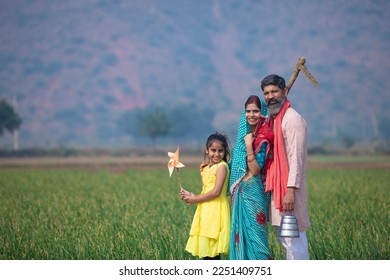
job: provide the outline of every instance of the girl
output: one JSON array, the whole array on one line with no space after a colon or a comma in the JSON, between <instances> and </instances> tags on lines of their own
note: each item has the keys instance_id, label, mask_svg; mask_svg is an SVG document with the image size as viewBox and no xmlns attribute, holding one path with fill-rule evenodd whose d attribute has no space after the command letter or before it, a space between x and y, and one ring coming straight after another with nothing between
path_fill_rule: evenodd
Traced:
<instances>
[{"instance_id":1,"label":"girl","mask_svg":"<svg viewBox=\"0 0 390 280\"><path fill-rule=\"evenodd\" d=\"M186 246L186 250L195 256L206 259L220 259L220 254L227 254L229 250L230 220L230 206L227 197L227 189L229 181L229 170L227 162L230 156L228 137L219 133L214 133L208 137L204 155L205 160L200 167L200 171L203 185L201 194L197 195L183 189L180 192L180 198L190 204L198 204L193 220L188 241Z\"/></svg>"},{"instance_id":2,"label":"girl","mask_svg":"<svg viewBox=\"0 0 390 280\"><path fill-rule=\"evenodd\" d=\"M238 131L237 141L233 150L230 179L230 187L232 207L230 247L230 259L246 260L249 259L253 260L270 259L270 251L268 245L268 227L267 223L268 215L268 211L269 195L265 193L265 178L267 167L272 158L273 131L269 129L267 117L268 112L265 104L257 96L253 95L247 99L240 123Z\"/></svg>"}]
</instances>

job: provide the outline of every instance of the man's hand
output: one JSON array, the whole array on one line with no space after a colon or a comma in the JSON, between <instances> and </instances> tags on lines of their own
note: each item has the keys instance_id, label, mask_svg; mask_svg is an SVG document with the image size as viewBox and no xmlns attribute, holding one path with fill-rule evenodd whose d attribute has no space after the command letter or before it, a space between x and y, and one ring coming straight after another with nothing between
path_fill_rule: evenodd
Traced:
<instances>
[{"instance_id":1,"label":"man's hand","mask_svg":"<svg viewBox=\"0 0 390 280\"><path fill-rule=\"evenodd\" d=\"M293 187L288 187L287 190L286 194L284 198L283 205L283 210L286 211L292 211L294 210L295 198L295 188Z\"/></svg>"}]
</instances>

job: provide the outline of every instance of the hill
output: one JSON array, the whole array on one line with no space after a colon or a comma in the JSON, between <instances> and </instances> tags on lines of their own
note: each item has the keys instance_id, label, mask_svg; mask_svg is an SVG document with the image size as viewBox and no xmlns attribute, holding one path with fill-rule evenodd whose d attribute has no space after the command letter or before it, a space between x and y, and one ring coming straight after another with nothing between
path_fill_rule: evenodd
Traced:
<instances>
[{"instance_id":1,"label":"hill","mask_svg":"<svg viewBox=\"0 0 390 280\"><path fill-rule=\"evenodd\" d=\"M15 1L0 1L0 98L17 101L17 109L23 120L20 136L21 146L125 146L138 144L136 135L126 136L118 125L118 121L124 113L155 106L170 107L195 104L199 109L213 111L211 122L215 129L226 131L233 139L243 104L249 94L261 94L259 87L260 81L266 74L277 73L288 79L296 61L301 55L307 58L307 66L322 86L316 90L303 75L299 77L290 95L293 106L307 119L311 143L322 143L342 137L351 137L365 142L380 137L379 118L390 118L388 93L390 89L389 73L390 67L389 53L390 1L296 1L218 0L208 1L152 0L116 1L88 0L80 1L20 0ZM203 141L210 131L203 131L195 141ZM0 144L9 145L9 138L2 136ZM176 140L166 139L164 143L172 143Z\"/></svg>"}]
</instances>

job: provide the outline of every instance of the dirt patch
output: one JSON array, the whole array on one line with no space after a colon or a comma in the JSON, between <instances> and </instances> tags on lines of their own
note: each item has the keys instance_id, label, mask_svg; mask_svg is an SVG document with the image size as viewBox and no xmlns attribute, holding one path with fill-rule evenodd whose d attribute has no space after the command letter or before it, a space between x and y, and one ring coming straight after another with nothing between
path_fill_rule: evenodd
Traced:
<instances>
[{"instance_id":1,"label":"dirt patch","mask_svg":"<svg viewBox=\"0 0 390 280\"><path fill-rule=\"evenodd\" d=\"M390 169L390 162L373 162L367 163L361 162L357 162L351 163L353 162L343 163L323 163L313 162L308 164L308 168L317 169L353 169L365 169L369 168L378 169Z\"/></svg>"},{"instance_id":2,"label":"dirt patch","mask_svg":"<svg viewBox=\"0 0 390 280\"><path fill-rule=\"evenodd\" d=\"M169 158L168 157L158 157L146 156L142 157L138 156L132 157L68 157L64 158L56 157L45 157L23 158L0 158L0 169L18 169L22 168L27 169L80 169L92 171L106 170L118 173L123 173L130 169L143 170L161 169L166 168ZM200 157L184 157L180 160L189 168L197 168L202 160Z\"/></svg>"},{"instance_id":3,"label":"dirt patch","mask_svg":"<svg viewBox=\"0 0 390 280\"><path fill-rule=\"evenodd\" d=\"M117 173L123 173L130 169L141 170L145 170L162 169L166 168L169 158L161 156L157 157L148 156L116 157L91 157L86 156L82 157L40 157L18 158L0 158L0 169L18 169L22 168L27 169L80 169L92 171L106 170ZM323 162L309 159L308 164L308 168L319 169L331 169L356 168L360 169L367 168L373 168L390 169L390 160L367 161ZM197 168L202 161L202 157L190 156L180 158L187 168Z\"/></svg>"}]
</instances>

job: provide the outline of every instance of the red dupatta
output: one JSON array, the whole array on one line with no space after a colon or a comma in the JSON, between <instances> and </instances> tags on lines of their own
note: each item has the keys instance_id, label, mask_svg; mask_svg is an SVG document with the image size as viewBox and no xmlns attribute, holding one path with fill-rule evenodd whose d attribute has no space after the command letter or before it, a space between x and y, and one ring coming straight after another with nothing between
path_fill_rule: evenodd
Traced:
<instances>
[{"instance_id":1,"label":"red dupatta","mask_svg":"<svg viewBox=\"0 0 390 280\"><path fill-rule=\"evenodd\" d=\"M269 167L267 172L266 187L266 192L273 191L275 207L283 212L283 200L285 195L287 191L288 173L289 169L287 160L282 131L282 120L286 111L290 106L289 100L286 100L282 107L280 111L276 116L270 118L270 126L274 128L275 137L274 142L274 159L271 163Z\"/></svg>"},{"instance_id":2,"label":"red dupatta","mask_svg":"<svg viewBox=\"0 0 390 280\"><path fill-rule=\"evenodd\" d=\"M267 181L266 180L267 174L267 170L268 170L273 159L273 150L274 134L267 118L261 116L261 119L258 126L256 127L254 139L253 144L253 148L254 154L258 154L263 143L267 143L266 153L264 165L262 169L263 173L263 182Z\"/></svg>"}]
</instances>

